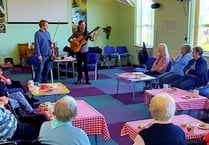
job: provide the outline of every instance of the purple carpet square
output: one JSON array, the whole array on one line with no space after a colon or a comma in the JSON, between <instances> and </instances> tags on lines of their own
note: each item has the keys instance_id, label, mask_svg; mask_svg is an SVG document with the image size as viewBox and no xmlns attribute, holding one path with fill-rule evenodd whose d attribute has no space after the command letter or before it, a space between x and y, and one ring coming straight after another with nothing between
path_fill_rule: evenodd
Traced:
<instances>
[{"instance_id":1,"label":"purple carpet square","mask_svg":"<svg viewBox=\"0 0 209 145\"><path fill-rule=\"evenodd\" d=\"M133 141L127 136L129 135L124 136L120 136L121 132L121 130L123 126L125 123L126 122L118 122L120 123L108 124L108 128L112 139L116 141L119 145L129 145L133 144Z\"/></svg>"},{"instance_id":2,"label":"purple carpet square","mask_svg":"<svg viewBox=\"0 0 209 145\"><path fill-rule=\"evenodd\" d=\"M133 101L133 94L131 93L117 94L114 95L114 98L127 105L132 104L140 103L144 103L144 93L142 92L136 92L135 94L135 98Z\"/></svg>"},{"instance_id":3,"label":"purple carpet square","mask_svg":"<svg viewBox=\"0 0 209 145\"><path fill-rule=\"evenodd\" d=\"M124 122L132 120L138 120L140 116L138 116L136 112L133 111L126 108L125 105L122 105L118 106L110 106L102 108L98 108L97 110L104 115L105 118L107 123L111 123Z\"/></svg>"},{"instance_id":4,"label":"purple carpet square","mask_svg":"<svg viewBox=\"0 0 209 145\"><path fill-rule=\"evenodd\" d=\"M112 78L108 76L103 74L98 74L97 79L109 79ZM89 73L89 78L90 80L94 80L95 78L95 77L94 73Z\"/></svg>"},{"instance_id":5,"label":"purple carpet square","mask_svg":"<svg viewBox=\"0 0 209 145\"><path fill-rule=\"evenodd\" d=\"M125 71L128 72L132 72L135 67L131 66L123 66L125 67L121 67L120 69Z\"/></svg>"},{"instance_id":6,"label":"purple carpet square","mask_svg":"<svg viewBox=\"0 0 209 145\"><path fill-rule=\"evenodd\" d=\"M81 84L67 83L65 83L67 82L63 83L67 88L71 90L74 89L79 89L80 87L80 89L92 87L91 85L85 84L85 80L84 82L83 79Z\"/></svg>"},{"instance_id":7,"label":"purple carpet square","mask_svg":"<svg viewBox=\"0 0 209 145\"><path fill-rule=\"evenodd\" d=\"M96 88L92 87L87 87L89 88L81 88L83 89L79 88L73 88L75 89L71 90L70 95L74 97L80 97L91 96L104 95L105 93Z\"/></svg>"}]
</instances>

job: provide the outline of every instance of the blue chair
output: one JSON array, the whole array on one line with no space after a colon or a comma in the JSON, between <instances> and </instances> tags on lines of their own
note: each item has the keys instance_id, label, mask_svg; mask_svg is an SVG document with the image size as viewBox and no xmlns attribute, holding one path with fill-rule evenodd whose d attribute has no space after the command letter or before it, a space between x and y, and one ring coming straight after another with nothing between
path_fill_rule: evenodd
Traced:
<instances>
[{"instance_id":1,"label":"blue chair","mask_svg":"<svg viewBox=\"0 0 209 145\"><path fill-rule=\"evenodd\" d=\"M118 57L120 57L113 46L105 46L104 49L104 56L109 58L112 59L112 58L115 59L115 65L117 65L117 61L121 58Z\"/></svg>"},{"instance_id":2,"label":"blue chair","mask_svg":"<svg viewBox=\"0 0 209 145\"><path fill-rule=\"evenodd\" d=\"M201 95L207 97L209 97L209 85L206 86L198 88L200 96ZM208 79L209 77L209 68L208 70Z\"/></svg>"},{"instance_id":3,"label":"blue chair","mask_svg":"<svg viewBox=\"0 0 209 145\"><path fill-rule=\"evenodd\" d=\"M138 67L140 68L136 68L132 71L137 72L143 72L144 73L148 71L152 68L152 66L154 63L156 59L155 57L149 57L146 63L145 64L145 68L142 68Z\"/></svg>"},{"instance_id":4,"label":"blue chair","mask_svg":"<svg viewBox=\"0 0 209 145\"><path fill-rule=\"evenodd\" d=\"M166 72L169 72L171 70L172 66L172 61L169 61L169 63L167 67Z\"/></svg>"},{"instance_id":5,"label":"blue chair","mask_svg":"<svg viewBox=\"0 0 209 145\"><path fill-rule=\"evenodd\" d=\"M202 96L209 97L209 86L204 87L197 89L199 90L199 94Z\"/></svg>"},{"instance_id":6,"label":"blue chair","mask_svg":"<svg viewBox=\"0 0 209 145\"><path fill-rule=\"evenodd\" d=\"M128 62L130 57L131 59L130 60L131 66L133 61L132 60L132 56L129 54L126 46L117 46L116 49L117 54L118 53L120 57L119 58L119 62L121 66L121 58L128 58Z\"/></svg>"},{"instance_id":7,"label":"blue chair","mask_svg":"<svg viewBox=\"0 0 209 145\"><path fill-rule=\"evenodd\" d=\"M97 64L98 58L96 53L88 53L88 54L87 58L88 56L87 64L88 70L90 71L94 70L95 80L97 80L98 74L98 65Z\"/></svg>"}]
</instances>

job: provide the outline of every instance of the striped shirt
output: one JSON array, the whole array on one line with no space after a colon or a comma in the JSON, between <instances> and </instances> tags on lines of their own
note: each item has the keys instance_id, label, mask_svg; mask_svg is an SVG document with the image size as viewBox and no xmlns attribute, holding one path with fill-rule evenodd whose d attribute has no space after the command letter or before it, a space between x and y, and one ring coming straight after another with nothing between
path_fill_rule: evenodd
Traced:
<instances>
[{"instance_id":1,"label":"striped shirt","mask_svg":"<svg viewBox=\"0 0 209 145\"><path fill-rule=\"evenodd\" d=\"M17 127L17 120L13 114L8 110L6 109L2 106L0 106L0 141L7 140L5 139L10 139L13 135L14 134Z\"/></svg>"}]
</instances>

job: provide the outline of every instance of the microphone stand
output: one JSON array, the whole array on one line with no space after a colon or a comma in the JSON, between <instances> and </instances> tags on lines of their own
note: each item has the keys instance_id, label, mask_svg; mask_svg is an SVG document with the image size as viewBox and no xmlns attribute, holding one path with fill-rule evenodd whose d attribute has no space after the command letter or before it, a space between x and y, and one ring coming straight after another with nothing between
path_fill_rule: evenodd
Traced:
<instances>
[{"instance_id":1,"label":"microphone stand","mask_svg":"<svg viewBox=\"0 0 209 145\"><path fill-rule=\"evenodd\" d=\"M54 60L56 56L54 51L56 50L54 50L57 44L55 43L54 43L54 47L52 47L52 59ZM60 21L59 21L56 27L56 29L53 37L52 42L54 42L54 40L57 33L58 28L60 24ZM51 79L52 85L54 81L53 80L53 74L52 70L50 71Z\"/></svg>"}]
</instances>

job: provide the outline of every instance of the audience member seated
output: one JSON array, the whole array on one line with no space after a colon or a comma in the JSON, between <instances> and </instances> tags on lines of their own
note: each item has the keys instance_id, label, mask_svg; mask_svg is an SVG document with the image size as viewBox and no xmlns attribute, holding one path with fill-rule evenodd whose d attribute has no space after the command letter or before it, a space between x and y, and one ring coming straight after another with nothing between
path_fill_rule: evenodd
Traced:
<instances>
[{"instance_id":1,"label":"audience member seated","mask_svg":"<svg viewBox=\"0 0 209 145\"><path fill-rule=\"evenodd\" d=\"M189 62L184 69L184 76L180 77L175 81L172 83L172 87L175 87L186 90L195 89L193 88L204 86L207 84L208 80L208 74L207 61L203 58L202 53L203 55L203 50L201 47L197 46L193 48L192 54L194 58L191 60Z\"/></svg>"},{"instance_id":2,"label":"audience member seated","mask_svg":"<svg viewBox=\"0 0 209 145\"><path fill-rule=\"evenodd\" d=\"M4 97L0 97L0 122L1 126L0 131L0 141L11 139L14 140L32 140L37 138L40 128L41 124L45 121L47 121L47 117L42 114L38 114L29 116L22 117L17 120L17 119L14 114L13 114L8 110L4 106L8 104L8 98Z\"/></svg>"},{"instance_id":3,"label":"audience member seated","mask_svg":"<svg viewBox=\"0 0 209 145\"><path fill-rule=\"evenodd\" d=\"M21 84L20 81L14 81L10 79L3 75L3 72L0 68L0 77L1 81L5 84L5 88L4 86L5 91L6 91L11 94L12 93L20 92L24 95L31 105L33 105L33 102L38 102L39 100L32 98L34 97L29 97L26 93L25 89L24 88Z\"/></svg>"},{"instance_id":4,"label":"audience member seated","mask_svg":"<svg viewBox=\"0 0 209 145\"><path fill-rule=\"evenodd\" d=\"M18 92L16 91L22 92L25 96L25 91L23 87L19 81L14 81L10 79L5 76L4 75L2 69L0 69L0 79L5 85L5 87L6 85L5 90L6 88L9 93Z\"/></svg>"},{"instance_id":5,"label":"audience member seated","mask_svg":"<svg viewBox=\"0 0 209 145\"><path fill-rule=\"evenodd\" d=\"M162 145L187 145L187 141L186 140L184 131L178 126L173 124L171 120L175 113L176 108L175 107L175 101L170 95L166 94L158 94L152 98L149 109L152 117L153 117L154 121L150 123L142 130L138 133L137 137L134 140L134 145L157 145L155 144Z\"/></svg>"},{"instance_id":6,"label":"audience member seated","mask_svg":"<svg viewBox=\"0 0 209 145\"><path fill-rule=\"evenodd\" d=\"M185 67L192 58L191 53L191 46L187 44L184 44L181 49L181 53L177 56L175 60L173 59L172 58L173 63L173 67L171 71L169 72L167 72L163 74L158 77L160 89L161 88L163 87L163 84L169 84L176 80L179 77L184 75L184 71L183 71Z\"/></svg>"},{"instance_id":7,"label":"audience member seated","mask_svg":"<svg viewBox=\"0 0 209 145\"><path fill-rule=\"evenodd\" d=\"M64 96L64 97L56 102L54 109L54 113L55 117L53 120L43 123L41 127L39 136L39 140L41 144L60 145L67 145L65 144L74 145L90 145L90 144L89 140L85 132L81 129L73 126L71 120L76 116L77 112L77 106L76 102L73 97L68 96Z\"/></svg>"},{"instance_id":8,"label":"audience member seated","mask_svg":"<svg viewBox=\"0 0 209 145\"><path fill-rule=\"evenodd\" d=\"M153 65L152 66L151 70L145 73L152 76L156 76L161 74L165 72L166 70L170 60L168 50L167 44L163 43L162 43L158 45L158 56L157 56L155 61Z\"/></svg>"},{"instance_id":9,"label":"audience member seated","mask_svg":"<svg viewBox=\"0 0 209 145\"><path fill-rule=\"evenodd\" d=\"M0 82L0 98L6 96L4 97L8 97L12 106L14 109L18 109L19 114L17 115L20 116L24 116L26 114L34 114L35 112L31 105L28 102L25 97L21 92L11 93L12 94L7 93L3 88L2 90L2 82Z\"/></svg>"},{"instance_id":10,"label":"audience member seated","mask_svg":"<svg viewBox=\"0 0 209 145\"><path fill-rule=\"evenodd\" d=\"M170 61L168 50L167 44L163 43L160 43L157 48L158 50L158 54L154 63L152 66L152 68L147 72L145 72L145 74L156 77L159 75L164 73L165 72L166 72L167 67ZM150 83L146 82L146 88L147 88L151 87L147 85Z\"/></svg>"}]
</instances>

